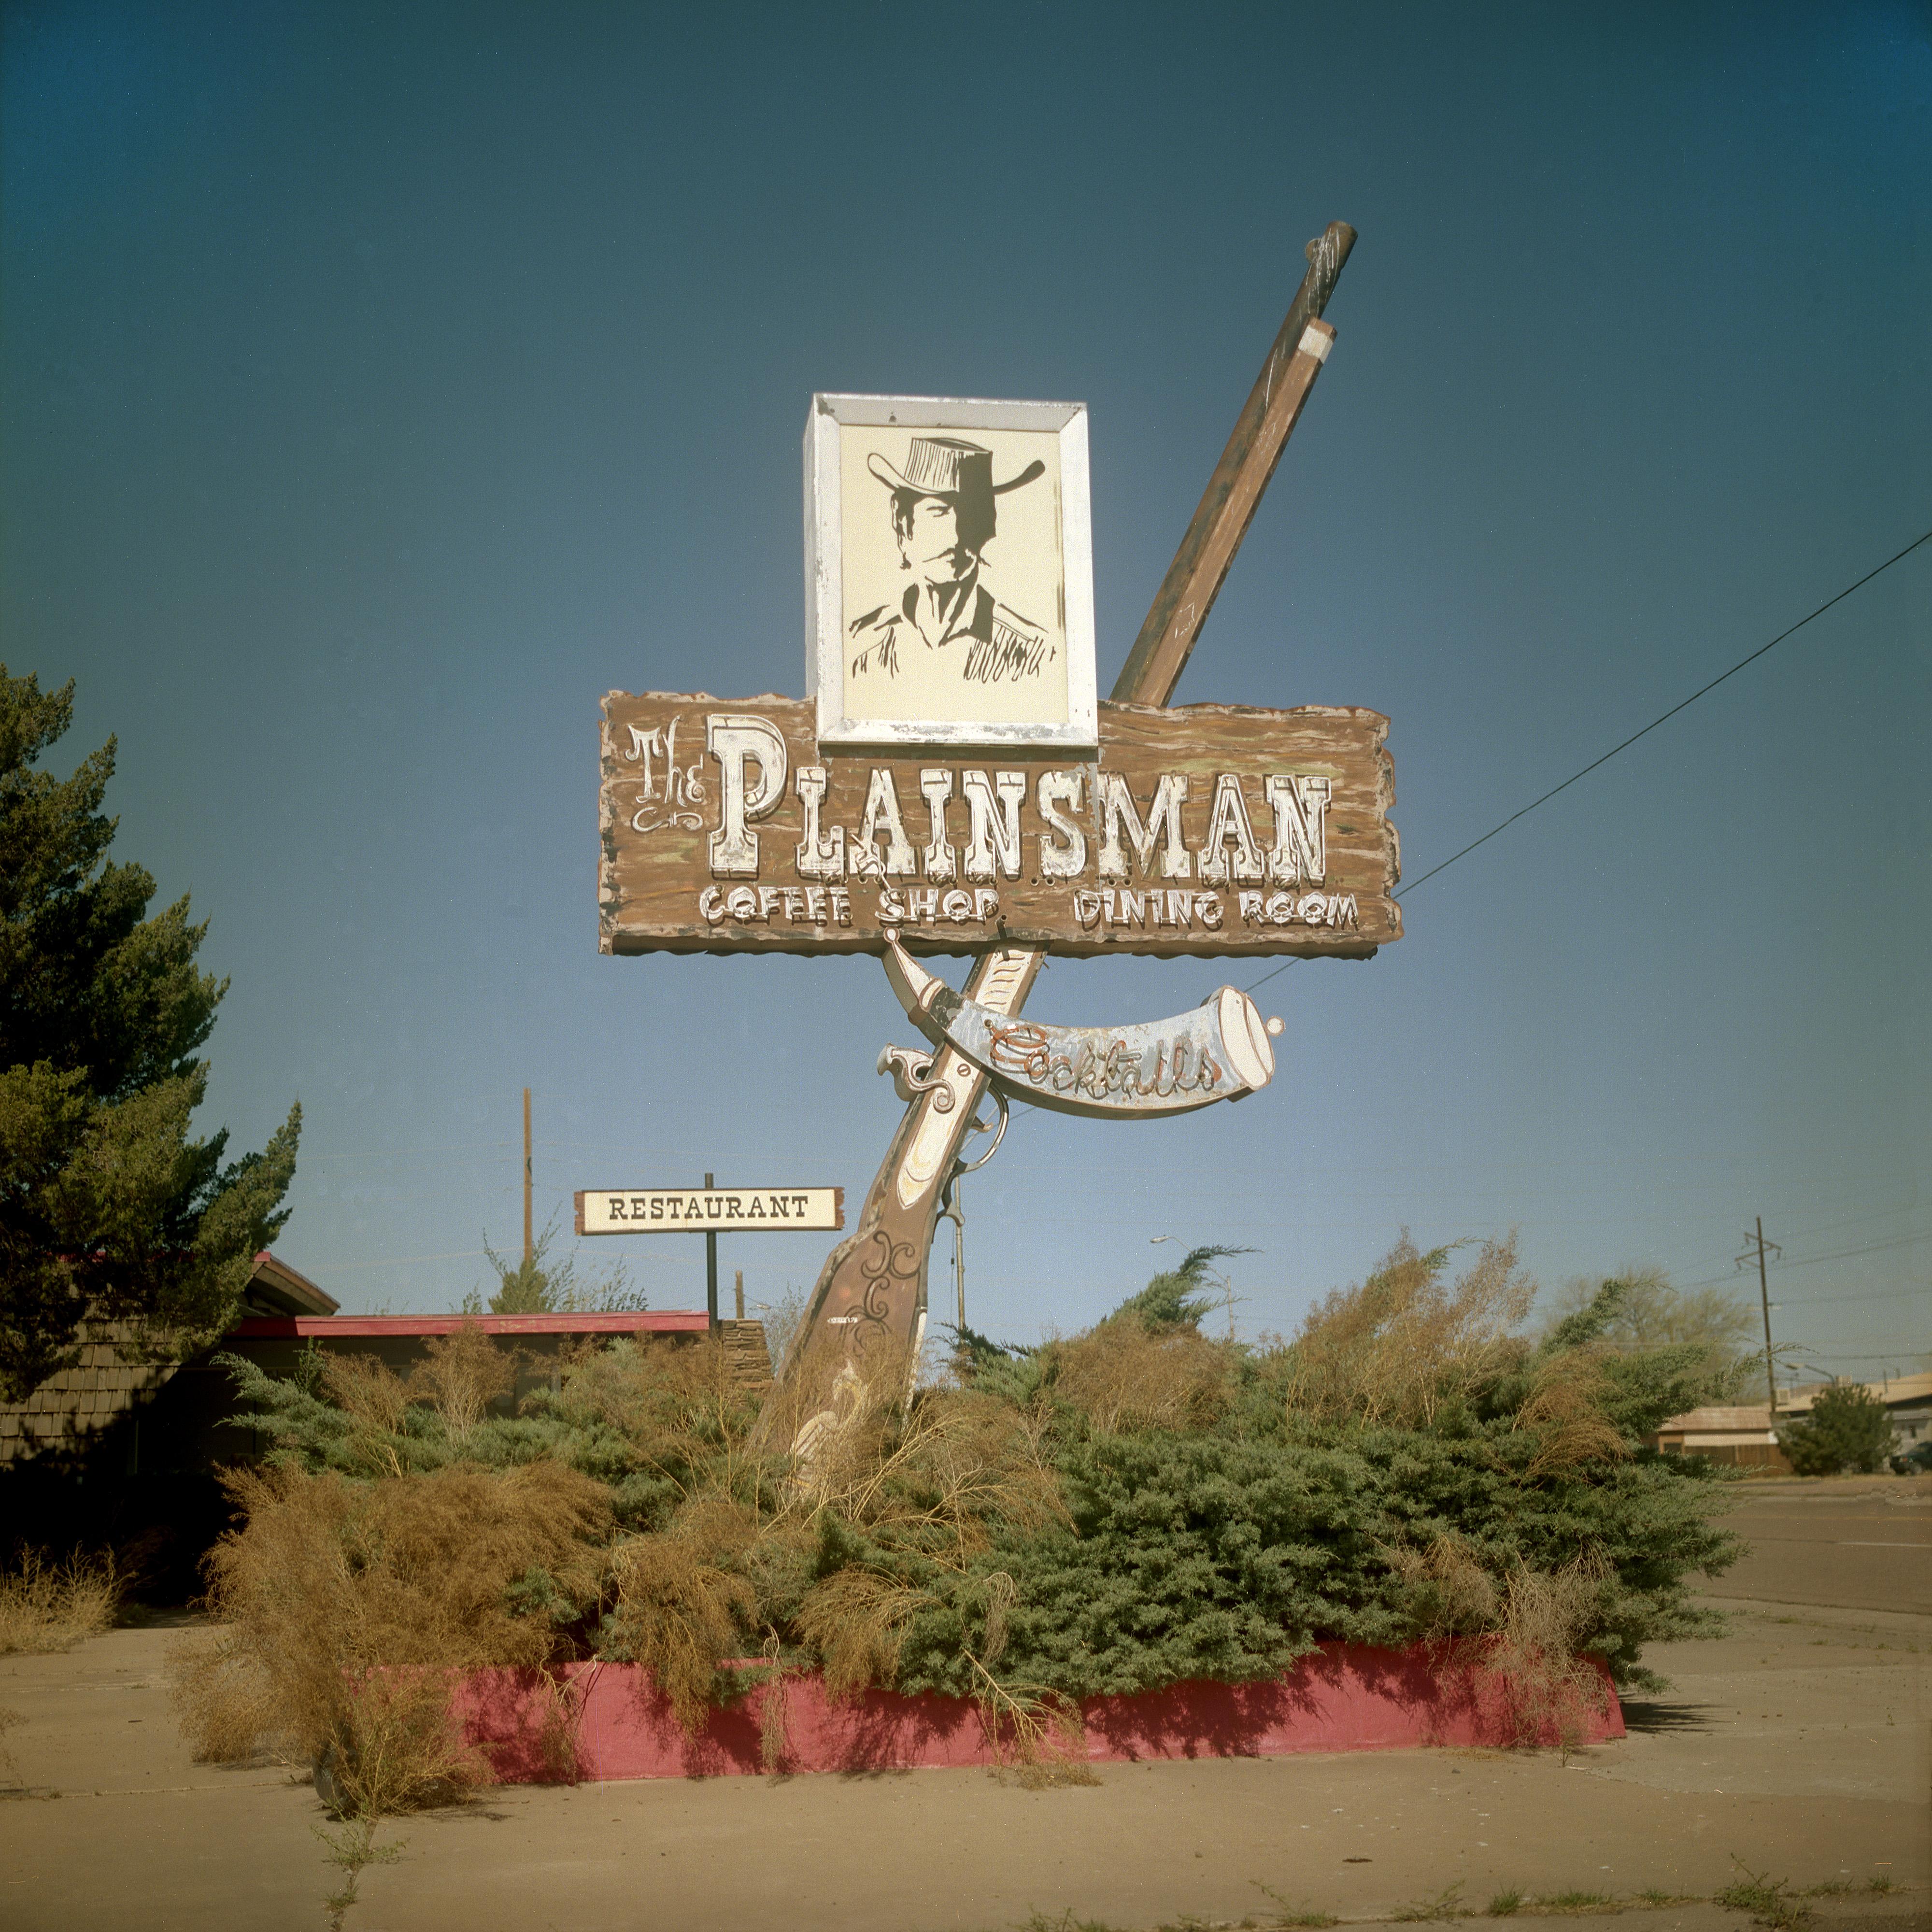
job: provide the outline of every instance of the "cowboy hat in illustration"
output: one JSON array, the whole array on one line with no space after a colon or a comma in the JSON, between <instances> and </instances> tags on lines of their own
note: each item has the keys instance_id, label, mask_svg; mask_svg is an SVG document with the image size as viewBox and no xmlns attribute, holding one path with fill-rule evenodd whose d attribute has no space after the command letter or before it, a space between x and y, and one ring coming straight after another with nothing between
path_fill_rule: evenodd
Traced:
<instances>
[{"instance_id":1,"label":"cowboy hat in illustration","mask_svg":"<svg viewBox=\"0 0 1932 1932\"><path fill-rule=\"evenodd\" d=\"M903 473L876 451L868 455L868 466L874 477L890 488L924 495L990 500L1028 484L1044 474L1045 464L1036 458L1012 478L995 484L992 478L992 454L988 449L964 440L944 436L915 436L911 439Z\"/></svg>"}]
</instances>

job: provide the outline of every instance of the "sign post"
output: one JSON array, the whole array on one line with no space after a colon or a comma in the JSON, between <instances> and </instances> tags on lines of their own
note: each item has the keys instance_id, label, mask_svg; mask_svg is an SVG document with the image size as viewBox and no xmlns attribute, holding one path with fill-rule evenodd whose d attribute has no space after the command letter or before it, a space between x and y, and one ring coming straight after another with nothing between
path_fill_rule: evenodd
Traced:
<instances>
[{"instance_id":1,"label":"sign post","mask_svg":"<svg viewBox=\"0 0 1932 1932\"><path fill-rule=\"evenodd\" d=\"M1096 704L1084 406L821 395L807 422L807 694L804 700L610 692L603 704L600 929L604 951L873 952L926 1046L885 1048L878 1061L908 1106L852 1232L828 1257L784 1374L813 1379L791 1412L812 1413L788 1445L802 1455L862 1408L836 1394L867 1386L866 1358L916 1360L925 1328L928 1250L952 1183L992 1155L1014 1098L1102 1118L1136 1118L1245 1097L1270 1084L1280 1027L1231 987L1190 1015L1108 1028L1066 1028L1018 1020L1046 955L1367 958L1402 934L1387 719L1360 708L1168 707L1200 630L1335 338L1322 316L1355 236L1339 223L1308 246L1309 268L1111 696ZM1000 1118L988 1152L969 1166L960 1151L988 1094ZM958 992L915 956L963 952L974 962Z\"/></svg>"}]
</instances>

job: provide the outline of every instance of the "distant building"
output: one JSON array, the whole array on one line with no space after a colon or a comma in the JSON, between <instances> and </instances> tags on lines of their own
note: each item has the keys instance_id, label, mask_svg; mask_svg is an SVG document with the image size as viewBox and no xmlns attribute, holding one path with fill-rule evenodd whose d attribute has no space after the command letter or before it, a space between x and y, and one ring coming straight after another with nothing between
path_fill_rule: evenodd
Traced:
<instances>
[{"instance_id":1,"label":"distant building","mask_svg":"<svg viewBox=\"0 0 1932 1932\"><path fill-rule=\"evenodd\" d=\"M84 1332L79 1360L42 1382L22 1403L0 1406L0 1468L46 1455L89 1461L110 1432L126 1436L123 1474L139 1473L140 1413L182 1372L180 1364L129 1360L119 1352L128 1332L120 1323L93 1324ZM242 1303L244 1318L332 1317L340 1304L324 1291L265 1249L258 1254Z\"/></svg>"},{"instance_id":2,"label":"distant building","mask_svg":"<svg viewBox=\"0 0 1932 1932\"><path fill-rule=\"evenodd\" d=\"M1765 1404L1705 1407L1671 1418L1661 1424L1651 1444L1664 1452L1700 1455L1723 1464L1788 1472L1789 1466L1778 1442L1773 1423L1786 1425L1807 1415L1821 1394L1836 1384L1822 1382L1780 1390L1775 1419ZM1932 1438L1932 1373L1923 1373L1862 1384L1891 1410L1894 1431L1894 1453L1901 1454Z\"/></svg>"},{"instance_id":3,"label":"distant building","mask_svg":"<svg viewBox=\"0 0 1932 1932\"><path fill-rule=\"evenodd\" d=\"M1903 1376L1888 1376L1862 1385L1870 1394L1883 1402L1892 1413L1894 1431L1894 1454L1904 1454L1932 1438L1932 1372ZM1835 1384L1831 1382L1819 1382L1780 1392L1780 1419L1790 1420L1808 1413L1820 1394Z\"/></svg>"},{"instance_id":4,"label":"distant building","mask_svg":"<svg viewBox=\"0 0 1932 1932\"><path fill-rule=\"evenodd\" d=\"M1666 1453L1697 1455L1719 1463L1789 1473L1789 1466L1779 1446L1766 1404L1708 1406L1672 1417L1662 1424L1651 1444Z\"/></svg>"},{"instance_id":5,"label":"distant building","mask_svg":"<svg viewBox=\"0 0 1932 1932\"><path fill-rule=\"evenodd\" d=\"M238 1323L212 1347L180 1364L124 1360L117 1346L125 1331L104 1323L86 1332L76 1365L51 1376L21 1403L0 1406L0 1512L9 1547L15 1540L56 1550L111 1544L154 1594L179 1598L196 1588L199 1559L230 1520L218 1472L258 1457L268 1444L236 1406L232 1378L213 1358L224 1352L246 1358L272 1374L288 1374L305 1348L376 1358L401 1375L427 1358L429 1342L470 1322L518 1357L516 1386L504 1410L538 1387L556 1385L565 1351L590 1341L652 1338L676 1346L706 1332L704 1311L368 1317L339 1315L337 1300L266 1250L257 1255ZM772 1372L761 1323L724 1321L719 1334L736 1379L751 1386L770 1383Z\"/></svg>"}]
</instances>

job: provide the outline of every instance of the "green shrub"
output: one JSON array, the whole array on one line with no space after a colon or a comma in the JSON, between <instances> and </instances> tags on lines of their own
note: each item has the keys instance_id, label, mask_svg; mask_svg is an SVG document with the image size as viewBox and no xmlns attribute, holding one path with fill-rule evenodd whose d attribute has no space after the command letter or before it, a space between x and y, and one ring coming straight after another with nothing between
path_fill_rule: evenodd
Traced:
<instances>
[{"instance_id":1,"label":"green shrub","mask_svg":"<svg viewBox=\"0 0 1932 1932\"><path fill-rule=\"evenodd\" d=\"M760 1396L736 1383L722 1346L623 1342L568 1359L558 1388L527 1396L514 1416L488 1408L502 1382L472 1338L455 1338L406 1382L369 1362L316 1361L288 1379L230 1364L285 1481L326 1477L320 1489L242 1489L256 1511L220 1558L224 1608L238 1626L287 1565L272 1556L292 1496L327 1497L345 1525L374 1521L356 1493L481 1484L467 1518L528 1526L468 1558L464 1515L440 1514L438 1562L488 1583L441 1606L422 1664L602 1656L650 1665L690 1725L739 1687L733 1660L762 1655L770 1671L819 1667L842 1694L874 1684L970 1696L1046 1759L1070 1700L1206 1678L1233 1682L1274 1676L1323 1640L1471 1640L1550 1694L1523 1706L1546 1717L1604 1666L1620 1684L1652 1685L1642 1647L1711 1629L1688 1580L1725 1568L1739 1546L1714 1525L1727 1481L1699 1460L1660 1456L1642 1445L1664 1418L1708 1397L1708 1352L1694 1345L1613 1351L1601 1339L1625 1286L1612 1282L1537 1342L1516 1334L1529 1300L1510 1244L1489 1244L1454 1278L1448 1249L1423 1253L1406 1240L1370 1280L1321 1304L1292 1340L1250 1346L1202 1335L1197 1268L1176 1270L1089 1331L1024 1350L962 1331L949 1378L902 1402L904 1362L869 1362L844 1426L802 1468L761 1447ZM234 1677L246 1709L219 1732L271 1730L278 1671L295 1690L372 1659L367 1648L315 1676L263 1646ZM574 1514L539 1548L526 1478L548 1466ZM768 1438L789 1443L802 1419L778 1411ZM314 1714L281 1729L313 1738ZM799 1399L782 1384L766 1405Z\"/></svg>"},{"instance_id":2,"label":"green shrub","mask_svg":"<svg viewBox=\"0 0 1932 1932\"><path fill-rule=\"evenodd\" d=\"M1848 1469L1862 1474L1876 1473L1885 1466L1893 1437L1893 1422L1885 1404L1862 1385L1838 1384L1820 1392L1807 1418L1778 1430L1779 1440L1795 1473L1804 1476L1834 1474Z\"/></svg>"}]
</instances>

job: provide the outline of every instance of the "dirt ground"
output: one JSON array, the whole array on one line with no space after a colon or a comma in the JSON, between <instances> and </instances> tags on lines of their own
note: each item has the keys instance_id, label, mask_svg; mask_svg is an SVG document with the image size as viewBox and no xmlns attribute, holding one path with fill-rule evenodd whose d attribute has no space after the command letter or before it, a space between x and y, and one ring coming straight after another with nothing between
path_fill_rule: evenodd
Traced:
<instances>
[{"instance_id":1,"label":"dirt ground","mask_svg":"<svg viewBox=\"0 0 1932 1932\"><path fill-rule=\"evenodd\" d=\"M1816 1932L1932 1932L1926 1908L1932 1872L1932 1495L1923 1484L1751 1484L1735 1516L1760 1552L1722 1582L1730 1633L1651 1654L1672 1689L1626 1707L1630 1736L1574 1756L1439 1750L1101 1767L1096 1787L1028 1792L975 1771L494 1790L471 1806L386 1826L377 1840L403 1844L398 1862L364 1871L347 1932L602 1932L602 1928L795 1928L804 1932L951 1932L1280 1923L1316 1913L1352 1922L1486 1908L1497 1894L1710 1896L1748 1871L1802 1887L1886 1878L1904 1890L1886 1899L1814 1900ZM169 1628L121 1628L61 1657L0 1658L0 1704L25 1719L0 1736L0 1928L8 1932L323 1928L323 1897L340 1882L315 1832L328 1823L310 1786L284 1771L195 1766L172 1729L163 1679ZM1626 1932L1712 1932L1749 1923L1749 1913L1686 1903L1618 1916ZM1532 1904L1513 1924L1554 1928Z\"/></svg>"}]
</instances>

